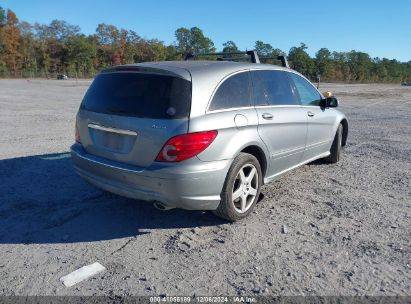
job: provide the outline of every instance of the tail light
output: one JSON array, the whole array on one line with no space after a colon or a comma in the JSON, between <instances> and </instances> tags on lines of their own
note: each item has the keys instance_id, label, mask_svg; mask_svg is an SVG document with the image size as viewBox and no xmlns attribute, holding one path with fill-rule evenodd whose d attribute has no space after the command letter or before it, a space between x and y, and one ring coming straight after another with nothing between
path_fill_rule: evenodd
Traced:
<instances>
[{"instance_id":1,"label":"tail light","mask_svg":"<svg viewBox=\"0 0 411 304\"><path fill-rule=\"evenodd\" d=\"M170 139L166 142L157 156L156 161L163 162L179 162L188 159L197 155L203 151L213 142L216 137L218 133L217 131L205 131L207 132L190 133L179 135L174 137Z\"/></svg>"},{"instance_id":2,"label":"tail light","mask_svg":"<svg viewBox=\"0 0 411 304\"><path fill-rule=\"evenodd\" d=\"M76 116L75 125L75 140L76 142L81 144L81 141L79 132L78 127L77 118Z\"/></svg>"}]
</instances>

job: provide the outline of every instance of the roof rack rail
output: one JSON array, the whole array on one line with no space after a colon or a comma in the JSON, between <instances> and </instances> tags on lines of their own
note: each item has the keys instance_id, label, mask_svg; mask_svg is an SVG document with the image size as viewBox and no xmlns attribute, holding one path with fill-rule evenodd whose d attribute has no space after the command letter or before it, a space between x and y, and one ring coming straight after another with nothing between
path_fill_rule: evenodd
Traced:
<instances>
[{"instance_id":1,"label":"roof rack rail","mask_svg":"<svg viewBox=\"0 0 411 304\"><path fill-rule=\"evenodd\" d=\"M260 63L259 57L256 51L254 50L250 50L252 51L245 51L225 52L221 52L201 53L187 53L185 56L184 60L188 60L194 57L203 56L218 56L237 55L248 55L251 57L241 57L244 59L250 59L252 63ZM216 60L223 61L228 61L225 59L233 59L231 58L220 58Z\"/></svg>"},{"instance_id":2,"label":"roof rack rail","mask_svg":"<svg viewBox=\"0 0 411 304\"><path fill-rule=\"evenodd\" d=\"M281 64L283 67L290 68L289 65L288 61L286 56L282 55L277 55L279 56L263 56L258 58L263 59L272 59L281 61Z\"/></svg>"},{"instance_id":3,"label":"roof rack rail","mask_svg":"<svg viewBox=\"0 0 411 304\"><path fill-rule=\"evenodd\" d=\"M286 56L282 55L274 56L261 56L260 58L255 50L245 51L223 52L219 52L201 53L186 53L184 60L189 60L194 57L205 56L216 56L239 55L248 55L251 57L218 57L216 61L232 61L251 60L252 63L260 63L260 59L270 59L279 60L283 67L289 68L289 64Z\"/></svg>"},{"instance_id":4,"label":"roof rack rail","mask_svg":"<svg viewBox=\"0 0 411 304\"><path fill-rule=\"evenodd\" d=\"M219 57L218 56L217 61L236 61L249 60L250 58L245 56L243 57Z\"/></svg>"}]
</instances>

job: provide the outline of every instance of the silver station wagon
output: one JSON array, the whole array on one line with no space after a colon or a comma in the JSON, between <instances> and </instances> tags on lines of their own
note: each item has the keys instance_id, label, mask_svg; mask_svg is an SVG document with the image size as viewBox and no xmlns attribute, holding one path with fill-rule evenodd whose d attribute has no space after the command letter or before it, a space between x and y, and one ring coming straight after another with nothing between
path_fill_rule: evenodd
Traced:
<instances>
[{"instance_id":1,"label":"silver station wagon","mask_svg":"<svg viewBox=\"0 0 411 304\"><path fill-rule=\"evenodd\" d=\"M348 126L346 117L335 109L339 102L328 93L323 95L302 75L286 67L288 63L282 57L284 66L259 63L258 57L253 51L252 62L236 62L223 58L213 61L190 60L171 62L154 62L113 67L102 72L96 77L84 97L76 118L76 142L70 149L76 172L95 186L123 196L152 202L160 209L182 208L193 210L212 210L216 215L231 221L242 219L252 211L258 200L262 185L271 181L289 170L321 158L333 163L339 160L342 146L347 142Z\"/></svg>"}]
</instances>

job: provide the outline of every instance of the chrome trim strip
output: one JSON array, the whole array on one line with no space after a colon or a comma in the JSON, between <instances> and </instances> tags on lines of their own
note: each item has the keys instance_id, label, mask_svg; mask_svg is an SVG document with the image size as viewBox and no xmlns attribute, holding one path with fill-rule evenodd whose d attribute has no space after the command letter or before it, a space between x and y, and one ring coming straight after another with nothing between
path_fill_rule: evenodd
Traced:
<instances>
[{"instance_id":1,"label":"chrome trim strip","mask_svg":"<svg viewBox=\"0 0 411 304\"><path fill-rule=\"evenodd\" d=\"M287 104L281 105L281 104L279 105L261 105L255 106L256 109L260 109L275 108L300 108L303 107L299 104L291 105L285 105Z\"/></svg>"},{"instance_id":2,"label":"chrome trim strip","mask_svg":"<svg viewBox=\"0 0 411 304\"><path fill-rule=\"evenodd\" d=\"M217 110L208 111L206 114L220 113L221 112L236 111L253 109L259 109L278 108L301 108L302 106L298 104L299 105L269 105L249 106L239 107L229 108Z\"/></svg>"},{"instance_id":3,"label":"chrome trim strip","mask_svg":"<svg viewBox=\"0 0 411 304\"><path fill-rule=\"evenodd\" d=\"M209 111L206 112L206 114L210 114L224 112L234 111L247 110L252 109L255 107L253 106L245 106L243 107L237 107L221 109Z\"/></svg>"},{"instance_id":4,"label":"chrome trim strip","mask_svg":"<svg viewBox=\"0 0 411 304\"><path fill-rule=\"evenodd\" d=\"M80 153L74 149L71 149L71 153L75 155L75 157L79 158L86 161L92 162L103 167L107 167L112 169L121 171L135 174L139 174L143 172L145 170L135 170L124 167L117 166L110 163L114 162L116 161L103 162L93 158L92 157L88 157ZM145 177L147 176L141 175ZM131 165L128 166L131 167Z\"/></svg>"},{"instance_id":5,"label":"chrome trim strip","mask_svg":"<svg viewBox=\"0 0 411 304\"><path fill-rule=\"evenodd\" d=\"M90 123L89 125L88 123L88 127L91 128L103 131L120 134L128 135L133 136L137 136L137 132L128 130L112 128L110 127L106 127Z\"/></svg>"}]
</instances>

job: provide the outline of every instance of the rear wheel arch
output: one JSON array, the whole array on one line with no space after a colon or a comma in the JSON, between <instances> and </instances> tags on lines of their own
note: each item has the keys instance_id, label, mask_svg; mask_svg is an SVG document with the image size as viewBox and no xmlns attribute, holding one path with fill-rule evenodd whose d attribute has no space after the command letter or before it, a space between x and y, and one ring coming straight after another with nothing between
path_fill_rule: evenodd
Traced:
<instances>
[{"instance_id":1,"label":"rear wheel arch","mask_svg":"<svg viewBox=\"0 0 411 304\"><path fill-rule=\"evenodd\" d=\"M255 145L251 145L242 149L239 153L247 153L253 155L258 161L260 165L263 177L265 176L268 168L268 164L266 155L265 153L259 146Z\"/></svg>"}]
</instances>

